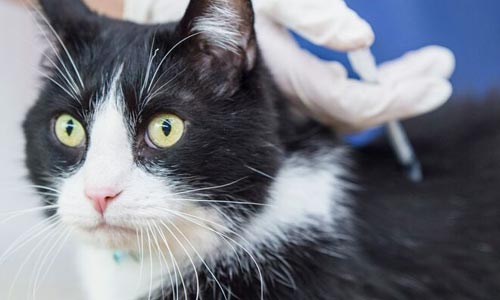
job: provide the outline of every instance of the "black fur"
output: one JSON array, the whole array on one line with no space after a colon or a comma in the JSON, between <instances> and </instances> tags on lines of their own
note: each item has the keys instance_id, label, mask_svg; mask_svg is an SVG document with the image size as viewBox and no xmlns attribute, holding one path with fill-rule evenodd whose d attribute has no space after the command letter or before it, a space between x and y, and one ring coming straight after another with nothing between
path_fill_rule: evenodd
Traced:
<instances>
[{"instance_id":1,"label":"black fur","mask_svg":"<svg viewBox=\"0 0 500 300\"><path fill-rule=\"evenodd\" d=\"M497 299L500 294L500 180L500 156L495 152L500 146L500 99L493 95L489 101L480 103L458 102L428 116L407 123L425 172L425 182L418 184L408 183L395 161L390 148L385 141L354 152L356 181L360 189L353 194L350 206L354 217L338 236L331 236L323 227L289 234L290 242L278 251L263 250L264 261L261 265L266 289L265 299L281 300L427 299ZM61 177L60 170L73 170L85 161L85 149L70 150L57 144L50 133L53 118L64 111L77 115L86 127L90 123L102 83L109 83L115 71L123 64L123 87L130 124L130 134L136 138L135 154L137 163L150 172L156 172L151 166L175 166L174 172L180 177L193 178L189 182L193 187L215 186L243 178L239 184L210 195L218 199L226 198L258 202L264 201L271 180L248 169L248 165L274 176L285 158L298 153L314 158L317 152L337 147L338 143L331 132L317 123L296 116L276 89L256 51L255 59L244 57L254 44L253 21L248 1L236 1L247 23L241 26L247 40L238 56L213 47L200 39L180 45L161 68L162 77L159 84L171 81L170 87L154 98L144 110L138 109L142 99L138 94L152 47L158 50L157 56L162 57L186 35L186 29L198 11L195 3L206 5L209 1L192 2L190 12L180 24L142 26L96 16L75 0L66 6L54 0L41 0L42 4L55 29L63 39L82 74L85 86L80 104L70 99L56 86L47 81L36 105L30 112L24 125L27 139L28 166L32 180L37 184L50 185L47 176ZM188 136L177 146L166 153L147 148L141 137L148 120L166 108L188 120ZM236 271L234 267L216 261L213 272L235 299L252 300L260 298L260 281L255 268ZM200 269L201 299L225 299L210 274ZM247 220L259 211L238 210L231 206L231 213L241 215L240 222ZM185 277L191 283L187 299L195 299L194 278ZM51 68L55 80L64 80ZM162 299L173 299L171 290ZM67 56L62 55L64 62L69 65Z\"/></svg>"}]
</instances>

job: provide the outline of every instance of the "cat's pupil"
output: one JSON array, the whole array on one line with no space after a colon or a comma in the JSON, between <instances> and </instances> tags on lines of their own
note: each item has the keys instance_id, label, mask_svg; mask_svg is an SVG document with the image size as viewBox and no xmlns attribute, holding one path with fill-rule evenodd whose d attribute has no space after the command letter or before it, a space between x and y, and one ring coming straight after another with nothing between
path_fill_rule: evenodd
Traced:
<instances>
[{"instance_id":1,"label":"cat's pupil","mask_svg":"<svg viewBox=\"0 0 500 300\"><path fill-rule=\"evenodd\" d=\"M69 120L67 123L66 128L66 132L68 136L71 136L72 132L73 132L75 127L74 122L73 120Z\"/></svg>"},{"instance_id":2,"label":"cat's pupil","mask_svg":"<svg viewBox=\"0 0 500 300\"><path fill-rule=\"evenodd\" d=\"M169 136L172 130L172 128L170 120L167 119L163 121L162 128L163 132L165 136Z\"/></svg>"}]
</instances>

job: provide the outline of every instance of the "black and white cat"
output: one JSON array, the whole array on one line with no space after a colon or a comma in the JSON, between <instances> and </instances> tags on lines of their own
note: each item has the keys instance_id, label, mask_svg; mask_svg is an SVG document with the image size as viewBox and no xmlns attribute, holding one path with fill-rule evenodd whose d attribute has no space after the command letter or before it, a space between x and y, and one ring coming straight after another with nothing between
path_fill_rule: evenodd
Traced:
<instances>
[{"instance_id":1,"label":"black and white cat","mask_svg":"<svg viewBox=\"0 0 500 300\"><path fill-rule=\"evenodd\" d=\"M383 145L363 150L358 164L353 165L347 151L327 129L295 112L278 92L261 59L253 27L253 11L249 0L193 0L179 24L139 25L95 15L79 0L40 0L55 37L58 53L45 62L51 77L45 82L38 101L28 114L24 127L27 139L27 163L32 181L58 193L52 197L40 190L51 207L51 214L82 239L79 258L88 300L165 299L304 299L496 299L500 293L500 157L494 150L500 143L500 111L493 106L475 124L474 135L455 133L462 119L452 124L453 131L442 130L447 140L434 148L432 132L426 130L419 148L427 174L426 182L414 186L404 179L393 163L390 151Z\"/></svg>"}]
</instances>

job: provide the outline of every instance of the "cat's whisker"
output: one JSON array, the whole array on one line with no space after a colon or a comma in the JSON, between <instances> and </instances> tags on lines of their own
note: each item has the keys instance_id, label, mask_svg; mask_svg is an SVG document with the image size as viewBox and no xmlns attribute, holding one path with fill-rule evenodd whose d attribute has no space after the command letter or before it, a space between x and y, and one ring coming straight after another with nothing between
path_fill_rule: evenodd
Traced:
<instances>
[{"instance_id":1,"label":"cat's whisker","mask_svg":"<svg viewBox=\"0 0 500 300\"><path fill-rule=\"evenodd\" d=\"M195 33L190 35L184 38L174 45L166 54L162 59L158 65L151 79L151 82L149 88L148 86L148 91L150 91L152 85L161 67L165 61L174 50L182 44L188 40L200 34L201 34L201 32L197 32Z\"/></svg>"},{"instance_id":2,"label":"cat's whisker","mask_svg":"<svg viewBox=\"0 0 500 300\"><path fill-rule=\"evenodd\" d=\"M39 15L46 24L59 43L60 45L63 49L75 73L80 84L82 89L86 89L85 88L82 78L74 60L70 54L67 47L66 46L57 32L43 13L30 1L31 6ZM71 75L68 70L68 75Z\"/></svg>"},{"instance_id":3,"label":"cat's whisker","mask_svg":"<svg viewBox=\"0 0 500 300\"><path fill-rule=\"evenodd\" d=\"M168 220L166 220L169 224L175 228L183 237L198 257L207 270L214 280L219 288L220 288L222 294L225 300L229 300L228 299L226 295L225 290L222 285L204 259L198 251L193 245L182 231L172 222ZM186 252L187 254L187 251L180 241L171 229L162 221L160 221L160 222L181 246Z\"/></svg>"},{"instance_id":4,"label":"cat's whisker","mask_svg":"<svg viewBox=\"0 0 500 300\"><path fill-rule=\"evenodd\" d=\"M47 186L37 185L28 185L29 188L33 188L39 190L44 190L53 192L59 195L62 193L58 190Z\"/></svg>"},{"instance_id":5,"label":"cat's whisker","mask_svg":"<svg viewBox=\"0 0 500 300\"><path fill-rule=\"evenodd\" d=\"M249 250L243 246L238 242L225 234L221 233L218 231L209 227L194 221L193 219L202 221L203 222L215 225L229 232L237 237L247 244L252 245L244 237L223 225L217 223L212 221L208 220L189 214L162 208L161 210L168 212L188 221L194 224L213 232L223 238L227 239L231 241L249 255L250 258L253 262L257 269L258 274L261 285L261 298L264 299L264 289L265 291L263 276L260 266L250 250Z\"/></svg>"},{"instance_id":6,"label":"cat's whisker","mask_svg":"<svg viewBox=\"0 0 500 300\"><path fill-rule=\"evenodd\" d=\"M52 230L53 229L59 225L59 222L54 222L54 223L47 225L47 227L40 230L38 233L34 234L30 237L25 239L24 241L20 242L16 245L12 245L6 250L5 250L0 258L0 265L4 264L10 256L17 252L17 251L21 249L29 243L45 233Z\"/></svg>"},{"instance_id":7,"label":"cat's whisker","mask_svg":"<svg viewBox=\"0 0 500 300\"><path fill-rule=\"evenodd\" d=\"M38 250L38 249L43 243L48 242L48 240L58 233L59 232L55 231L58 229L62 230L62 228L58 227L61 224L55 223L53 228L51 229L56 229L53 231L51 231L39 241L38 242L32 249L25 258L23 262L19 265L18 270L9 289L9 297L7 298L11 299L13 294L14 289L19 279L22 272L30 260L35 254Z\"/></svg>"},{"instance_id":8,"label":"cat's whisker","mask_svg":"<svg viewBox=\"0 0 500 300\"><path fill-rule=\"evenodd\" d=\"M62 248L66 243L69 237L70 229L64 230L54 242L48 243L50 247L47 247L41 250L41 254L38 260L38 269L35 265L34 272L37 270L35 276L32 275L32 300L36 300L36 294L38 287L41 274L42 276L42 271L45 267L47 273L51 266L51 261L47 261L52 254L54 259ZM41 260L40 259L41 255L45 252L45 254ZM53 259L52 262L53 265Z\"/></svg>"},{"instance_id":9,"label":"cat's whisker","mask_svg":"<svg viewBox=\"0 0 500 300\"><path fill-rule=\"evenodd\" d=\"M38 73L53 83L60 88L71 98L78 101L78 98L75 97L73 93L68 90L60 83L58 81L54 79L50 76L41 71L38 70Z\"/></svg>"},{"instance_id":10,"label":"cat's whisker","mask_svg":"<svg viewBox=\"0 0 500 300\"><path fill-rule=\"evenodd\" d=\"M58 248L53 256L53 257L45 271L40 280L43 281L47 276L52 266L53 266L57 259L59 254L66 245L73 232L72 228L67 231L67 235L64 239L59 248Z\"/></svg>"},{"instance_id":11,"label":"cat's whisker","mask_svg":"<svg viewBox=\"0 0 500 300\"><path fill-rule=\"evenodd\" d=\"M38 195L43 196L57 198L61 195L53 194L55 193L45 192L37 192ZM45 201L45 203L51 203L46 201ZM45 198L44 200L46 200Z\"/></svg>"},{"instance_id":12,"label":"cat's whisker","mask_svg":"<svg viewBox=\"0 0 500 300\"><path fill-rule=\"evenodd\" d=\"M220 200L200 199L177 198L169 198L168 201L192 202L199 203L203 203L224 204L240 205L255 206L263 206L270 207L273 205L264 203L244 202L242 201Z\"/></svg>"},{"instance_id":13,"label":"cat's whisker","mask_svg":"<svg viewBox=\"0 0 500 300\"><path fill-rule=\"evenodd\" d=\"M165 266L168 271L171 286L172 292L175 286L174 283L174 279L172 275L172 271L176 272L172 262L172 266L169 264L167 259L165 256L159 243L160 233L157 225L153 222L152 225L152 231L156 230L156 234L154 236L155 238L155 242L159 253L160 263L162 260L165 264ZM162 297L164 292L162 289ZM163 289L163 285L162 283L162 287Z\"/></svg>"},{"instance_id":14,"label":"cat's whisker","mask_svg":"<svg viewBox=\"0 0 500 300\"><path fill-rule=\"evenodd\" d=\"M31 12L31 10L27 9L35 20L36 25L50 46L56 56L58 60L61 64L72 84L70 84L72 89L76 90L78 95L80 93L77 84L72 75L61 56L57 50L56 47L45 31L36 20L36 18ZM68 50L62 41L62 40L53 27L42 12L30 1L28 1L32 9L35 11L50 30L58 41L64 50L73 67L80 81L82 88L84 88L83 82L80 75L78 70L74 61L70 55ZM77 99L78 103L80 101Z\"/></svg>"},{"instance_id":15,"label":"cat's whisker","mask_svg":"<svg viewBox=\"0 0 500 300\"><path fill-rule=\"evenodd\" d=\"M1 225L3 225L17 218L25 216L30 214L35 212L33 211L29 211L27 212L17 213L9 216L1 221L0 224ZM41 209L37 211L34 211L37 212L46 211L56 209L54 208L48 208L44 209Z\"/></svg>"},{"instance_id":16,"label":"cat's whisker","mask_svg":"<svg viewBox=\"0 0 500 300\"><path fill-rule=\"evenodd\" d=\"M245 165L246 168L258 174L270 179L275 180L276 180L276 178L266 173L255 168L248 165Z\"/></svg>"},{"instance_id":17,"label":"cat's whisker","mask_svg":"<svg viewBox=\"0 0 500 300\"><path fill-rule=\"evenodd\" d=\"M46 206L36 207L23 210L4 212L0 212L0 217L8 217L7 219L0 221L0 225L5 223L9 221L13 218L20 216L23 216L30 213L35 213L37 212L49 210L59 208L59 205L48 205Z\"/></svg>"},{"instance_id":18,"label":"cat's whisker","mask_svg":"<svg viewBox=\"0 0 500 300\"><path fill-rule=\"evenodd\" d=\"M153 98L154 98L161 93L163 89L176 79L183 73L188 69L184 68L183 70L179 72L171 79L155 90L155 92L149 94L147 98L144 101L143 107L146 107ZM168 72L168 71L169 70L165 71ZM169 68L170 69L173 67Z\"/></svg>"},{"instance_id":19,"label":"cat's whisker","mask_svg":"<svg viewBox=\"0 0 500 300\"><path fill-rule=\"evenodd\" d=\"M160 262L160 267L161 287L161 295L163 300L164 298L164 293L163 272L163 264L165 264L165 269L166 269L169 276L170 282L172 288L174 287L174 283L170 267L166 259L158 241L158 235L157 237L157 232L153 234L153 238L157 249L159 262ZM151 232L154 232L155 228L154 226L155 224L153 222L153 227L151 228Z\"/></svg>"},{"instance_id":20,"label":"cat's whisker","mask_svg":"<svg viewBox=\"0 0 500 300\"><path fill-rule=\"evenodd\" d=\"M57 218L58 217L54 215L54 216L47 218L36 224L30 228L25 232L15 239L11 244L4 252L5 253L6 253L17 247L22 242L41 228L49 224Z\"/></svg>"},{"instance_id":21,"label":"cat's whisker","mask_svg":"<svg viewBox=\"0 0 500 300\"><path fill-rule=\"evenodd\" d=\"M199 277L195 263L188 251L184 245L170 229L167 225L162 222L160 222L174 238L182 249L186 255L193 269L195 275L196 285L196 295L195 300L198 300L200 296L200 286ZM161 232L159 226L155 224L157 230Z\"/></svg>"},{"instance_id":22,"label":"cat's whisker","mask_svg":"<svg viewBox=\"0 0 500 300\"><path fill-rule=\"evenodd\" d=\"M148 227L146 230L146 232L148 240L149 255L150 267L150 274L149 285L148 300L152 300L151 299L153 288L153 256L151 244L150 229L149 223L148 222Z\"/></svg>"},{"instance_id":23,"label":"cat's whisker","mask_svg":"<svg viewBox=\"0 0 500 300\"><path fill-rule=\"evenodd\" d=\"M152 85L148 91L148 98L152 98L156 97L150 94L157 94L164 87L173 80L169 80L167 84L163 84L160 88L155 88L160 82L161 78L167 74L168 74L170 70L179 66L181 62L177 62L173 64L159 76L155 83ZM184 68L183 70L177 73L177 74L173 79L177 78L179 74L179 73L183 73L188 68ZM154 92L151 91L155 90L154 91ZM144 104L147 105L147 103Z\"/></svg>"},{"instance_id":24,"label":"cat's whisker","mask_svg":"<svg viewBox=\"0 0 500 300\"><path fill-rule=\"evenodd\" d=\"M43 55L51 64L58 72L63 78L64 80L68 85L71 89L73 93L73 96L76 97L75 100L78 100L78 93L79 93L78 89L68 78L63 72L57 64L45 53L43 53Z\"/></svg>"},{"instance_id":25,"label":"cat's whisker","mask_svg":"<svg viewBox=\"0 0 500 300\"><path fill-rule=\"evenodd\" d=\"M152 40L151 45L148 62L148 64L146 68L146 75L144 76L144 80L142 85L141 86L140 94L139 95L139 99L142 99L143 94L147 84L148 84L153 61L156 56L159 49L155 49L154 53L153 55L153 50L156 36L156 32Z\"/></svg>"},{"instance_id":26,"label":"cat's whisker","mask_svg":"<svg viewBox=\"0 0 500 300\"><path fill-rule=\"evenodd\" d=\"M217 186L212 187L208 187L190 190L185 191L177 193L174 193L173 196L177 196L185 194L189 194L198 192L203 191L210 191L214 190L228 187L236 184L246 179L247 179L247 177L243 177L239 179L229 183Z\"/></svg>"},{"instance_id":27,"label":"cat's whisker","mask_svg":"<svg viewBox=\"0 0 500 300\"><path fill-rule=\"evenodd\" d=\"M144 266L144 233L142 228L139 228L140 232L140 235L136 235L138 236L140 261L139 280L138 279L137 291L141 290L140 289L143 278Z\"/></svg>"},{"instance_id":28,"label":"cat's whisker","mask_svg":"<svg viewBox=\"0 0 500 300\"><path fill-rule=\"evenodd\" d=\"M185 299L187 296L187 291L181 269L178 264L172 250L169 245L167 239L164 234L156 224L153 225L155 225L160 236L170 255L170 257L174 267L173 269L175 274L176 282L176 299L179 299L179 283L177 278L179 278L184 291ZM178 274L176 273L179 272Z\"/></svg>"}]
</instances>

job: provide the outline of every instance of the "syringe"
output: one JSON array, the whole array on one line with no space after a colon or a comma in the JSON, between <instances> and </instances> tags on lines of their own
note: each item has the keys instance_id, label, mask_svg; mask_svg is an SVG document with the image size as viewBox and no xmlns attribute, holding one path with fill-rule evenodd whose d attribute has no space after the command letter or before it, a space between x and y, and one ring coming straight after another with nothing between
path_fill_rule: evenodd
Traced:
<instances>
[{"instance_id":1,"label":"syringe","mask_svg":"<svg viewBox=\"0 0 500 300\"><path fill-rule=\"evenodd\" d=\"M419 182L423 180L423 175L421 165L401 123L395 120L390 122L386 125L388 136L391 142L392 146L401 165L404 167L409 179L414 182ZM378 73L376 61L370 49L369 48L351 52L348 55L350 62L354 70L360 77L363 80L370 83L379 83Z\"/></svg>"}]
</instances>

